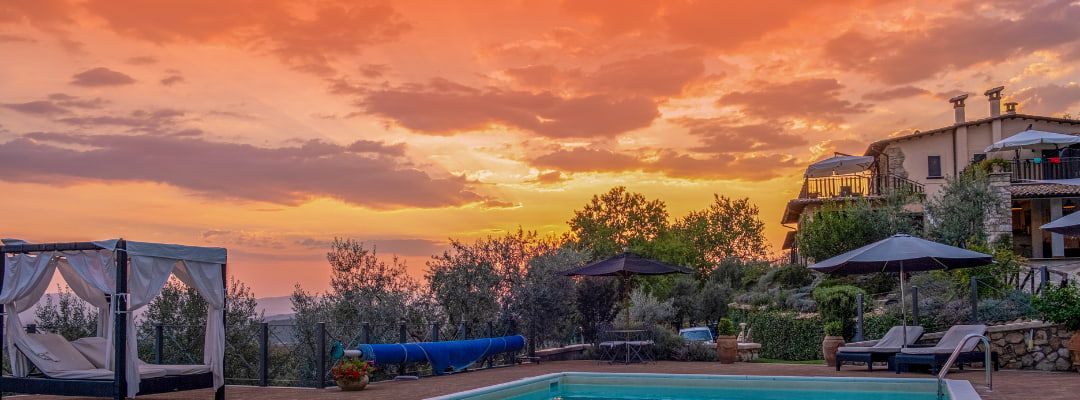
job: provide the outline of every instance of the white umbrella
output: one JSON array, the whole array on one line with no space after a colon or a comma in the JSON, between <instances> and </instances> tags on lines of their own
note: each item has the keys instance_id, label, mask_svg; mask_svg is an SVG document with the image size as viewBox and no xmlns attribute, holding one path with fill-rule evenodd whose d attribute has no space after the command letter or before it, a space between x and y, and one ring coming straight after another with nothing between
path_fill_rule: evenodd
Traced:
<instances>
[{"instance_id":1,"label":"white umbrella","mask_svg":"<svg viewBox=\"0 0 1080 400\"><path fill-rule=\"evenodd\" d=\"M816 162L808 166L804 176L808 178L828 177L836 174L840 175L860 172L869 169L875 159L871 156L861 156L837 155L830 158Z\"/></svg>"},{"instance_id":2,"label":"white umbrella","mask_svg":"<svg viewBox=\"0 0 1080 400\"><path fill-rule=\"evenodd\" d=\"M1042 146L1045 147L1056 147L1062 145L1067 146L1073 144L1080 143L1080 136L1050 132L1035 130L1029 129L1004 139L993 144L986 148L984 152L990 152L1012 150Z\"/></svg>"}]
</instances>

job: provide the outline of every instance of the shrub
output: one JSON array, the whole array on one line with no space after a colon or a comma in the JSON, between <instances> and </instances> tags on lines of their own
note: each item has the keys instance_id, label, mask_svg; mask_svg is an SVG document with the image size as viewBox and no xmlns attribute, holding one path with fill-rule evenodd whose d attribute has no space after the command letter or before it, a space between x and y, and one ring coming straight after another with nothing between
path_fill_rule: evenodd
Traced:
<instances>
[{"instance_id":1,"label":"shrub","mask_svg":"<svg viewBox=\"0 0 1080 400\"><path fill-rule=\"evenodd\" d=\"M829 321L824 324L824 334L827 336L841 336L844 331L844 324L840 321Z\"/></svg>"},{"instance_id":2,"label":"shrub","mask_svg":"<svg viewBox=\"0 0 1080 400\"><path fill-rule=\"evenodd\" d=\"M770 279L772 284L778 286L783 289L794 289L809 285L813 283L814 277L811 270L805 266L797 265L788 265L783 267L772 270L766 275L766 279Z\"/></svg>"},{"instance_id":3,"label":"shrub","mask_svg":"<svg viewBox=\"0 0 1080 400\"><path fill-rule=\"evenodd\" d=\"M665 326L653 325L646 328L647 334L654 342L653 350L657 359L676 359L677 355L686 344L685 340L674 330Z\"/></svg>"},{"instance_id":4,"label":"shrub","mask_svg":"<svg viewBox=\"0 0 1080 400\"><path fill-rule=\"evenodd\" d=\"M1034 307L1042 315L1044 319L1050 322L1063 325L1067 330L1080 330L1080 291L1075 285L1067 284L1066 285L1054 288L1048 288L1044 291L1043 295L1034 299Z\"/></svg>"},{"instance_id":5,"label":"shrub","mask_svg":"<svg viewBox=\"0 0 1080 400\"><path fill-rule=\"evenodd\" d=\"M858 287L847 285L835 286L815 289L812 296L817 304L818 312L824 321L849 321L854 317L857 310L857 301L859 293L865 295L864 291Z\"/></svg>"},{"instance_id":6,"label":"shrub","mask_svg":"<svg viewBox=\"0 0 1080 400\"><path fill-rule=\"evenodd\" d=\"M762 344L761 357L766 358L797 361L802 360L818 360L822 359L821 346L823 336L821 319L816 317L808 318L797 318L794 313L772 312L761 312L742 310L732 310L732 317L735 323L747 323L752 330L753 334L752 341Z\"/></svg>"},{"instance_id":7,"label":"shrub","mask_svg":"<svg viewBox=\"0 0 1080 400\"><path fill-rule=\"evenodd\" d=\"M731 319L727 318L721 318L717 324L717 334L720 336L734 336L737 334L735 326Z\"/></svg>"},{"instance_id":8,"label":"shrub","mask_svg":"<svg viewBox=\"0 0 1080 400\"><path fill-rule=\"evenodd\" d=\"M673 358L679 361L717 361L717 355L715 346L710 346L700 342L691 342L675 351Z\"/></svg>"},{"instance_id":9,"label":"shrub","mask_svg":"<svg viewBox=\"0 0 1080 400\"><path fill-rule=\"evenodd\" d=\"M984 299L979 302L978 306L979 320L989 322L1005 322L1032 316L1034 311L1031 296L1026 293L1019 291L1013 291L1001 299Z\"/></svg>"}]
</instances>

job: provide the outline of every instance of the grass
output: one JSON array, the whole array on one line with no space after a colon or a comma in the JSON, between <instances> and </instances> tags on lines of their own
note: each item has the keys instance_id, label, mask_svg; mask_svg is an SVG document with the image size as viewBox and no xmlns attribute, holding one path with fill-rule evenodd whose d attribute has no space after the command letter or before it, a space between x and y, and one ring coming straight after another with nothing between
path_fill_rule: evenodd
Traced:
<instances>
[{"instance_id":1,"label":"grass","mask_svg":"<svg viewBox=\"0 0 1080 400\"><path fill-rule=\"evenodd\" d=\"M755 363L767 363L788 364L811 365L823 365L825 364L824 360L785 360L764 358L760 358L756 360L750 362Z\"/></svg>"}]
</instances>

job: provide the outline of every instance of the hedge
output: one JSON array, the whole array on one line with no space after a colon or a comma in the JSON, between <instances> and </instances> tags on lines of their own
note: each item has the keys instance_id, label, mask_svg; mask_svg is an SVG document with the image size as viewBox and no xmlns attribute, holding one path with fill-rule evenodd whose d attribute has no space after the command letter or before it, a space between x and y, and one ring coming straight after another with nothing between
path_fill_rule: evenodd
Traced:
<instances>
[{"instance_id":1,"label":"hedge","mask_svg":"<svg viewBox=\"0 0 1080 400\"><path fill-rule=\"evenodd\" d=\"M797 361L822 359L821 346L824 335L822 328L823 323L819 317L798 318L792 313L775 312L767 311L731 310L730 318L737 323L747 323L752 331L752 341L762 344L761 353L762 358Z\"/></svg>"}]
</instances>

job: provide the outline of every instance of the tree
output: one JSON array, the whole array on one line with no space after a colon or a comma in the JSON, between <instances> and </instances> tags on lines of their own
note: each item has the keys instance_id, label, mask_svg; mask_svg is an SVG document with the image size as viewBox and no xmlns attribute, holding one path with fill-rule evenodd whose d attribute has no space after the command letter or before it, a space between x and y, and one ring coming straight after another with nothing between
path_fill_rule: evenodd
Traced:
<instances>
[{"instance_id":1,"label":"tree","mask_svg":"<svg viewBox=\"0 0 1080 400\"><path fill-rule=\"evenodd\" d=\"M590 251L594 260L605 258L621 253L625 248L638 246L655 238L668 228L668 215L665 202L658 200L650 200L641 194L627 191L626 187L618 186L601 195L595 195L583 209L575 211L574 215L568 223L577 248Z\"/></svg>"},{"instance_id":2,"label":"tree","mask_svg":"<svg viewBox=\"0 0 1080 400\"><path fill-rule=\"evenodd\" d=\"M73 340L84 337L95 336L98 318L98 310L75 295L68 286L58 286L56 295L46 297L46 302L35 307L36 324L48 330L56 333L69 340Z\"/></svg>"},{"instance_id":3,"label":"tree","mask_svg":"<svg viewBox=\"0 0 1080 400\"><path fill-rule=\"evenodd\" d=\"M577 301L574 281L560 273L571 267L585 264L588 255L574 250L569 244L533 257L530 261L520 289L520 295L514 297L513 302L510 306L512 313L521 321L521 325L533 339L542 341L549 339L566 342L577 334L579 323L578 311L575 306Z\"/></svg>"},{"instance_id":4,"label":"tree","mask_svg":"<svg viewBox=\"0 0 1080 400\"><path fill-rule=\"evenodd\" d=\"M673 228L680 236L689 240L697 258L691 262L700 268L702 278L707 275L715 265L728 258L734 258L746 260L759 259L767 253L767 242L764 236L764 224L758 217L758 208L746 198L733 200L723 196L714 194L714 202L703 210L693 211L676 222Z\"/></svg>"},{"instance_id":5,"label":"tree","mask_svg":"<svg viewBox=\"0 0 1080 400\"><path fill-rule=\"evenodd\" d=\"M584 336L588 339L595 338L599 326L610 322L614 319L618 292L616 280L603 277L582 277L577 280L575 286L578 313L580 317Z\"/></svg>"},{"instance_id":6,"label":"tree","mask_svg":"<svg viewBox=\"0 0 1080 400\"><path fill-rule=\"evenodd\" d=\"M430 290L447 315L449 323L456 325L460 323L474 324L494 320L498 314L500 309L496 289L499 285L500 279L492 265L484 262L456 263L448 263L429 262L429 269L426 276L430 284Z\"/></svg>"},{"instance_id":7,"label":"tree","mask_svg":"<svg viewBox=\"0 0 1080 400\"><path fill-rule=\"evenodd\" d=\"M801 255L813 260L823 260L891 236L897 233L917 234L917 219L903 207L914 200L910 193L894 192L879 200L861 199L852 201L828 203L801 222L797 236L798 247Z\"/></svg>"},{"instance_id":8,"label":"tree","mask_svg":"<svg viewBox=\"0 0 1080 400\"><path fill-rule=\"evenodd\" d=\"M936 241L958 247L966 247L970 245L987 244L987 234L984 222L988 216L993 217L999 212L999 205L1003 200L990 189L986 171L981 168L968 168L956 176L949 178L936 197L927 201L926 208L930 223L929 236Z\"/></svg>"}]
</instances>

